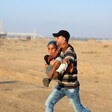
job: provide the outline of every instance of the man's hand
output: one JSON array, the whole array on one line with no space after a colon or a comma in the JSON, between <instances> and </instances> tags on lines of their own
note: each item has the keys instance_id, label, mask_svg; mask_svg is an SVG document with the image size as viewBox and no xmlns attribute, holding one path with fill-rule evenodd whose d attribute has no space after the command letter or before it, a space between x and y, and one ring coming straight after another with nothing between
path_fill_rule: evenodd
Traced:
<instances>
[{"instance_id":1,"label":"man's hand","mask_svg":"<svg viewBox=\"0 0 112 112\"><path fill-rule=\"evenodd\" d=\"M43 78L43 84L45 87L49 87L49 86L51 79L47 78Z\"/></svg>"},{"instance_id":2,"label":"man's hand","mask_svg":"<svg viewBox=\"0 0 112 112\"><path fill-rule=\"evenodd\" d=\"M68 46L68 44L64 43L62 43L62 45L61 43L59 47L63 48L67 48Z\"/></svg>"}]
</instances>

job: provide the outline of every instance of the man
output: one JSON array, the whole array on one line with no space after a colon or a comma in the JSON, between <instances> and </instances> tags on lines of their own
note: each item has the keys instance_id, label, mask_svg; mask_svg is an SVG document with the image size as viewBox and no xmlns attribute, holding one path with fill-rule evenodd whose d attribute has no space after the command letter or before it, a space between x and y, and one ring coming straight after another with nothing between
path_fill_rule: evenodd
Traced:
<instances>
[{"instance_id":1,"label":"man","mask_svg":"<svg viewBox=\"0 0 112 112\"><path fill-rule=\"evenodd\" d=\"M59 79L58 84L51 93L47 99L45 105L45 111L48 112L53 112L54 105L62 98L65 96L67 96L71 103L75 112L91 112L81 104L79 94L79 82L77 78L77 57L73 47L69 44L68 44L70 36L69 32L65 31L66 30L62 30L57 33L53 33L53 36L56 37L56 41L58 46L59 46L57 55L58 54L60 50L60 58L62 59L62 63L57 62L57 64L54 64L53 68L54 68L51 72L50 77L47 79L43 80L44 85L47 81L49 86L49 84L51 80L53 76L53 78L57 78ZM71 66L71 68L73 68L74 69L68 72L67 73L67 69ZM48 60L52 59L53 57L52 55ZM73 66L70 65L72 64Z\"/></svg>"}]
</instances>

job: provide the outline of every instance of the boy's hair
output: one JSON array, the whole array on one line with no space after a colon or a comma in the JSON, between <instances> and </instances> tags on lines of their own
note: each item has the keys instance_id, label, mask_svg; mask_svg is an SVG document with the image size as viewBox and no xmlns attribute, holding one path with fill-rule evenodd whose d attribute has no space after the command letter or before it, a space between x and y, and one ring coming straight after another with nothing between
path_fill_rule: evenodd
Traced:
<instances>
[{"instance_id":1,"label":"boy's hair","mask_svg":"<svg viewBox=\"0 0 112 112\"><path fill-rule=\"evenodd\" d=\"M47 46L50 45L54 45L57 49L57 45L55 40L51 40L53 41L49 41L47 45Z\"/></svg>"}]
</instances>

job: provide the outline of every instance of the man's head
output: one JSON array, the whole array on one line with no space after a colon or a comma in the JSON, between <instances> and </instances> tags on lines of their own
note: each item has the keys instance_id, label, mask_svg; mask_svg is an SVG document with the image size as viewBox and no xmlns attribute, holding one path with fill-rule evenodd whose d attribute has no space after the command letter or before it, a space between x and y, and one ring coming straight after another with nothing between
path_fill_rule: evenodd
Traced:
<instances>
[{"instance_id":1,"label":"man's head","mask_svg":"<svg viewBox=\"0 0 112 112\"><path fill-rule=\"evenodd\" d=\"M68 43L70 36L69 32L68 32L65 30L61 30L57 33L53 33L53 36L57 38L56 39L57 45L60 45L62 43L66 43L67 42Z\"/></svg>"}]
</instances>

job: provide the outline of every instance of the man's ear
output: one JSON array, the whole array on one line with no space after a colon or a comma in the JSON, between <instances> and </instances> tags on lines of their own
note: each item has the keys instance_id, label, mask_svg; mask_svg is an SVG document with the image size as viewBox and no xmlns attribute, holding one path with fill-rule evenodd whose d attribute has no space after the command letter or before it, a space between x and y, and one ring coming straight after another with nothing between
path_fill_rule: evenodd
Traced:
<instances>
[{"instance_id":1,"label":"man's ear","mask_svg":"<svg viewBox=\"0 0 112 112\"><path fill-rule=\"evenodd\" d=\"M65 43L66 43L66 38L62 36L62 42Z\"/></svg>"},{"instance_id":2,"label":"man's ear","mask_svg":"<svg viewBox=\"0 0 112 112\"><path fill-rule=\"evenodd\" d=\"M63 42L66 43L66 38L63 38Z\"/></svg>"}]
</instances>

